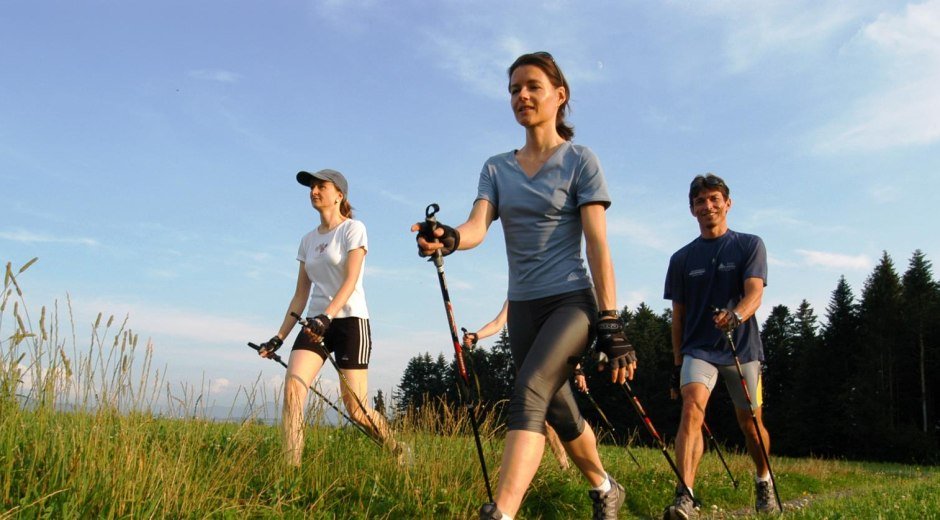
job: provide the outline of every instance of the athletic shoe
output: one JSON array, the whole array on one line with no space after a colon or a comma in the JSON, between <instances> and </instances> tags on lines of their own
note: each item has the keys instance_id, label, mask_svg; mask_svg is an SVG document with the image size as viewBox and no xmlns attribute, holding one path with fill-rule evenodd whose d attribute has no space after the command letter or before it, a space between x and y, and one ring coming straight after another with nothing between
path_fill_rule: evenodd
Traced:
<instances>
[{"instance_id":1,"label":"athletic shoe","mask_svg":"<svg viewBox=\"0 0 940 520\"><path fill-rule=\"evenodd\" d=\"M625 491L622 485L616 482L612 476L608 475L612 489L603 494L596 490L590 490L589 495L593 503L593 520L616 520L619 512L625 500Z\"/></svg>"},{"instance_id":2,"label":"athletic shoe","mask_svg":"<svg viewBox=\"0 0 940 520\"><path fill-rule=\"evenodd\" d=\"M663 520L691 520L699 518L699 505L689 494L687 490L681 489L677 487L673 504L666 508L663 515Z\"/></svg>"},{"instance_id":3,"label":"athletic shoe","mask_svg":"<svg viewBox=\"0 0 940 520\"><path fill-rule=\"evenodd\" d=\"M494 503L486 503L479 509L479 520L502 520L503 516L503 512L499 511Z\"/></svg>"},{"instance_id":4,"label":"athletic shoe","mask_svg":"<svg viewBox=\"0 0 940 520\"><path fill-rule=\"evenodd\" d=\"M770 513L779 512L779 508L775 498L774 489L772 483L769 481L758 481L755 485L756 496L755 509L758 513Z\"/></svg>"}]
</instances>

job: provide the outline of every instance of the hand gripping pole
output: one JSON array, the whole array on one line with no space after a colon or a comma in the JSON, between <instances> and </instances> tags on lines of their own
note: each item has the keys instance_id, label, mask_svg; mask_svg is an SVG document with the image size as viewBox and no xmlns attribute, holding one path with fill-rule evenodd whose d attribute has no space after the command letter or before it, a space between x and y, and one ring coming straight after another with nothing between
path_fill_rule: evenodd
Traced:
<instances>
[{"instance_id":1,"label":"hand gripping pole","mask_svg":"<svg viewBox=\"0 0 940 520\"><path fill-rule=\"evenodd\" d=\"M467 408L473 432L486 490L490 503L494 501L481 440L480 438L478 421L470 396L471 384L464 360L455 319L444 272L443 261L443 256L440 251L436 251L429 260L435 264L453 345L461 389L467 399ZM432 236L434 229L438 226L435 216L440 207L433 203L426 207L426 218L421 230L427 236Z\"/></svg>"}]
</instances>

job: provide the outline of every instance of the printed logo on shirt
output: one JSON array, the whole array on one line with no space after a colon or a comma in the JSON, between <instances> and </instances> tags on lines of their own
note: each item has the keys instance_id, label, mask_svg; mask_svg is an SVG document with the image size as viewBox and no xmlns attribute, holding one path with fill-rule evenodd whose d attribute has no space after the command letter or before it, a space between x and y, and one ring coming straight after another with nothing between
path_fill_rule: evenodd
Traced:
<instances>
[{"instance_id":1,"label":"printed logo on shirt","mask_svg":"<svg viewBox=\"0 0 940 520\"><path fill-rule=\"evenodd\" d=\"M736 269L736 265L734 262L730 262L726 263L722 262L718 267L718 271L723 272L728 271L732 271Z\"/></svg>"},{"instance_id":2,"label":"printed logo on shirt","mask_svg":"<svg viewBox=\"0 0 940 520\"><path fill-rule=\"evenodd\" d=\"M576 281L581 278L579 276L576 272L572 272L567 276L567 281L570 282Z\"/></svg>"},{"instance_id":3,"label":"printed logo on shirt","mask_svg":"<svg viewBox=\"0 0 940 520\"><path fill-rule=\"evenodd\" d=\"M324 252L328 245L325 243L316 246L316 250L318 255L322 255Z\"/></svg>"},{"instance_id":4,"label":"printed logo on shirt","mask_svg":"<svg viewBox=\"0 0 940 520\"><path fill-rule=\"evenodd\" d=\"M703 275L706 273L706 269L702 268L704 269L695 269L689 272L688 276L691 277L695 277Z\"/></svg>"}]
</instances>

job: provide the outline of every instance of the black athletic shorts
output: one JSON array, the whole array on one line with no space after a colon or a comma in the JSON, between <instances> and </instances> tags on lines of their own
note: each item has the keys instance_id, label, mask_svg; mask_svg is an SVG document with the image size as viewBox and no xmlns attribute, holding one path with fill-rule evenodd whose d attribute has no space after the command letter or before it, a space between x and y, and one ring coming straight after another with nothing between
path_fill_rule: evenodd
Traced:
<instances>
[{"instance_id":1,"label":"black athletic shorts","mask_svg":"<svg viewBox=\"0 0 940 520\"><path fill-rule=\"evenodd\" d=\"M355 317L333 319L322 342L329 352L333 353L338 366L344 369L367 369L371 354L372 341L369 320ZM292 348L296 350L306 350L316 353L326 361L327 355L321 346L311 340L311 335L303 329L298 335ZM307 319L312 321L313 317Z\"/></svg>"}]
</instances>

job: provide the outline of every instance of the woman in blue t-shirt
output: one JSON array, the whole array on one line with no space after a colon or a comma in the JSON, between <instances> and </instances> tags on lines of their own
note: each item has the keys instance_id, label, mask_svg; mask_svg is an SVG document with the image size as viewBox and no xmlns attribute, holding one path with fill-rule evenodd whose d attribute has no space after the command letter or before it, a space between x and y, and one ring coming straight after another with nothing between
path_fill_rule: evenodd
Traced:
<instances>
[{"instance_id":1,"label":"woman in blue t-shirt","mask_svg":"<svg viewBox=\"0 0 940 520\"><path fill-rule=\"evenodd\" d=\"M564 121L571 89L550 53L540 52L520 56L508 70L512 110L517 122L526 129L524 147L487 159L480 176L478 193L468 220L456 228L440 225L431 236L418 235L418 248L422 255L474 248L482 242L492 221L502 220L509 266L508 321L510 344L517 376L508 411L507 434L495 501L480 508L480 518L501 519L514 517L543 456L546 419L557 432L570 456L592 487L589 494L594 503L594 518L615 518L625 498L624 489L602 468L593 431L580 415L569 383L576 361L581 358L596 333L598 351L605 355L615 383L632 377L636 364L635 353L624 335L616 303L614 272L607 241L605 211L610 202L603 173L595 155L586 147L572 144L573 128ZM587 268L581 254L581 236L586 240ZM414 225L411 231L421 231L421 225Z\"/></svg>"}]
</instances>

